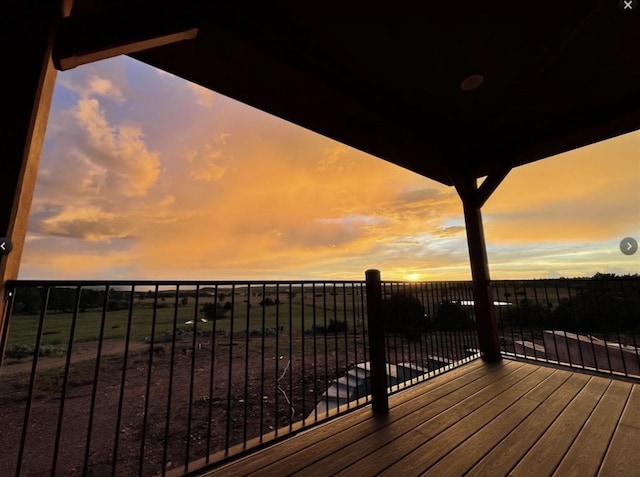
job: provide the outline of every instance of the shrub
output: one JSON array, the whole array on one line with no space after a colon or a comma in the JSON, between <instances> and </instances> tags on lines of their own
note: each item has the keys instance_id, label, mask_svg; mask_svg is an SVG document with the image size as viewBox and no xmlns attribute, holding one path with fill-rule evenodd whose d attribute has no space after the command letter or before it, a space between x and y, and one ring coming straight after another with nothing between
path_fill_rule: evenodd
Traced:
<instances>
[{"instance_id":1,"label":"shrub","mask_svg":"<svg viewBox=\"0 0 640 477\"><path fill-rule=\"evenodd\" d=\"M219 303L205 303L200 310L200 313L204 315L208 320L216 320L224 317L225 313L226 315L227 308Z\"/></svg>"},{"instance_id":2,"label":"shrub","mask_svg":"<svg viewBox=\"0 0 640 477\"><path fill-rule=\"evenodd\" d=\"M341 321L335 320L332 319L327 327L327 331L330 332L343 332L347 330L347 324L345 321Z\"/></svg>"},{"instance_id":3,"label":"shrub","mask_svg":"<svg viewBox=\"0 0 640 477\"><path fill-rule=\"evenodd\" d=\"M434 322L434 326L436 329L447 330L459 330L474 328L474 322L467 314L459 302L451 301L443 301L439 303Z\"/></svg>"},{"instance_id":4,"label":"shrub","mask_svg":"<svg viewBox=\"0 0 640 477\"><path fill-rule=\"evenodd\" d=\"M424 312L424 307L420 301L415 296L403 293L396 293L383 301L385 329L385 333L397 333L402 334L409 339L419 339L422 334L426 329L426 320Z\"/></svg>"}]
</instances>

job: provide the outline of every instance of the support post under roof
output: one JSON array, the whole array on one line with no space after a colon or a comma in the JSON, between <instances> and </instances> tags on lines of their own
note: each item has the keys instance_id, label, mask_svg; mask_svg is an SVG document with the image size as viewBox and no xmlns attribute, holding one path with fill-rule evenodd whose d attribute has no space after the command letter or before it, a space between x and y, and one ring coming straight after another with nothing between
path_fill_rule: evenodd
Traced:
<instances>
[{"instance_id":1,"label":"support post under roof","mask_svg":"<svg viewBox=\"0 0 640 477\"><path fill-rule=\"evenodd\" d=\"M491 173L478 188L475 176L468 174L452 174L452 178L463 205L474 292L474 306L481 356L486 361L495 361L501 359L500 346L493 294L491 288L491 283L481 211L482 206L508 173L510 169L505 169Z\"/></svg>"},{"instance_id":2,"label":"support post under roof","mask_svg":"<svg viewBox=\"0 0 640 477\"><path fill-rule=\"evenodd\" d=\"M4 76L2 92L6 98L0 118L0 237L8 237L13 244L13 252L0 257L0 330L2 326L6 282L17 278L25 238L41 152L55 83L56 72L51 57L55 21L60 14L53 2L40 2L38 9L29 2L15 2L10 8L9 19L0 30L0 41L3 61L12 67Z\"/></svg>"}]
</instances>

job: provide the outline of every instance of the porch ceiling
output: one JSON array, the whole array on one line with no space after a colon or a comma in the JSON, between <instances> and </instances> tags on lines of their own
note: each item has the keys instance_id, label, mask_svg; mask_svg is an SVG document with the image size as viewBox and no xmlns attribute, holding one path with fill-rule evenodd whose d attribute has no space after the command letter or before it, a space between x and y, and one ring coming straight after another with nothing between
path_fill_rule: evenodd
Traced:
<instances>
[{"instance_id":1,"label":"porch ceiling","mask_svg":"<svg viewBox=\"0 0 640 477\"><path fill-rule=\"evenodd\" d=\"M520 165L640 128L640 12L625 13L615 0L544 0L532 3L471 1L381 4L349 2L313 4L308 2L251 3L239 2L204 2L193 0L174 4L159 2L135 2L150 23L169 18L199 27L198 38L147 50L133 55L137 59L446 184L451 184L451 173L463 173L481 177L496 169ZM75 0L71 18L80 19L109 5L112 14L127 16L131 10L131 2L103 2L99 0ZM462 91L461 84L467 77L480 74L485 80L476 90ZM128 4L123 10L113 10L113 5Z\"/></svg>"}]
</instances>

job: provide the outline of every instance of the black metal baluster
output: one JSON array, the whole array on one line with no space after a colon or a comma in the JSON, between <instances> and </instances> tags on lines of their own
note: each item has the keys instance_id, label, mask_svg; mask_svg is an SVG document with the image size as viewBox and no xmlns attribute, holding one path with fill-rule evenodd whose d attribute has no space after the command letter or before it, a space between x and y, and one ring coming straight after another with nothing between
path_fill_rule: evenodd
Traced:
<instances>
[{"instance_id":1,"label":"black metal baluster","mask_svg":"<svg viewBox=\"0 0 640 477\"><path fill-rule=\"evenodd\" d=\"M231 410L232 388L232 379L233 375L232 371L233 367L233 340L235 316L235 307L236 285L232 283L232 303L230 320L229 341L229 364L227 380L227 395L226 424L225 447L225 456L229 455L231 424Z\"/></svg>"},{"instance_id":2,"label":"black metal baluster","mask_svg":"<svg viewBox=\"0 0 640 477\"><path fill-rule=\"evenodd\" d=\"M276 286L276 296L277 296L275 316L276 321L275 342L275 366L274 364L275 372L274 381L275 385L274 396L274 429L275 437L278 437L279 427L279 389L280 371L279 367L280 355L280 348L279 344L280 336L280 299L279 301L280 293L280 286L279 282ZM289 293L289 302L293 300L291 293Z\"/></svg>"},{"instance_id":3,"label":"black metal baluster","mask_svg":"<svg viewBox=\"0 0 640 477\"><path fill-rule=\"evenodd\" d=\"M572 317L572 321L575 323L576 322L575 317L575 311L573 305L573 300L571 292L570 282L567 279L566 284L568 292L568 296L569 308L571 312ZM565 328L564 335L565 345L567 349L568 357L570 367L574 367L571 355L571 351L569 347L569 341L567 337L567 332ZM580 357L580 364L584 367L580 345L578 349Z\"/></svg>"},{"instance_id":4,"label":"black metal baluster","mask_svg":"<svg viewBox=\"0 0 640 477\"><path fill-rule=\"evenodd\" d=\"M600 298L600 287L596 285L593 288L596 304L596 308L598 311L597 315L602 321L602 317L604 317L602 331L603 342L604 346L609 374L614 374L614 370L611 361L608 342L609 330L610 329L609 325L614 318L610 316L606 307L602 305L602 301ZM611 280L595 280L598 285L602 283L605 288L604 294L608 301L611 302L611 291L610 286ZM595 359L596 365L600 371L597 359ZM623 367L624 365L624 357L623 359ZM593 338L592 341L591 339L593 348Z\"/></svg>"},{"instance_id":5,"label":"black metal baluster","mask_svg":"<svg viewBox=\"0 0 640 477\"><path fill-rule=\"evenodd\" d=\"M366 305L366 285L363 281L360 284L360 305L362 320L362 334L363 350L364 364L366 361L367 349L369 345L368 338L368 321L366 318L368 311ZM369 380L365 378L365 394L367 397L367 402L370 402L370 397L371 389L369 385Z\"/></svg>"},{"instance_id":6,"label":"black metal baluster","mask_svg":"<svg viewBox=\"0 0 640 477\"><path fill-rule=\"evenodd\" d=\"M329 385L329 379L328 336L327 313L327 299L326 282L322 282L322 287L323 316L323 321L324 357L324 367L325 371L324 376L324 388L326 405L325 410L325 417L328 416L329 402L329 397L328 393Z\"/></svg>"},{"instance_id":7,"label":"black metal baluster","mask_svg":"<svg viewBox=\"0 0 640 477\"><path fill-rule=\"evenodd\" d=\"M636 333L630 328L632 327L636 318L633 316L633 312L631 309L631 303L630 296L634 296L633 290L629 293L625 284L626 280L622 280L622 291L623 301L625 304L625 314L627 318L625 322L631 336L635 353L637 368L638 369L636 377L640 376L640 351L636 337ZM635 283L637 285L637 289L635 292L635 296L640 297L640 280L635 279L631 284ZM636 305L640 308L640 300Z\"/></svg>"},{"instance_id":8,"label":"black metal baluster","mask_svg":"<svg viewBox=\"0 0 640 477\"><path fill-rule=\"evenodd\" d=\"M157 312L159 291L159 287L156 283L154 298L154 305L152 314L152 318L150 342L148 366L145 395L143 417L139 464L138 474L142 476L144 468L144 456L145 450L148 415L150 394L152 370L153 368L153 360L155 340L155 333L157 317Z\"/></svg>"},{"instance_id":9,"label":"black metal baluster","mask_svg":"<svg viewBox=\"0 0 640 477\"><path fill-rule=\"evenodd\" d=\"M265 345L266 323L266 284L263 284L262 293L265 306L262 307L261 353L261 369L260 392L259 398L260 402L260 435L259 440L261 444L263 441L263 432L264 410L264 392L265 370ZM280 300L276 294L276 296L276 303ZM247 355L249 354L249 350L247 348Z\"/></svg>"},{"instance_id":10,"label":"black metal baluster","mask_svg":"<svg viewBox=\"0 0 640 477\"><path fill-rule=\"evenodd\" d=\"M212 432L213 406L215 387L215 360L217 329L217 325L218 317L214 316L210 341L211 342L210 365L209 385L208 396L207 434L206 457L205 462L210 463ZM214 309L217 315L217 311L219 308L219 285L217 282L214 286ZM199 285L196 292L199 296Z\"/></svg>"},{"instance_id":11,"label":"black metal baluster","mask_svg":"<svg viewBox=\"0 0 640 477\"><path fill-rule=\"evenodd\" d=\"M294 370L293 349L294 332L293 319L293 300L290 298L289 305L289 315L288 313L289 329L288 351L289 355L289 376L288 380L289 388L288 387L289 395L288 393L289 400L293 401L293 374ZM301 297L301 321L303 321L304 311L304 285L300 283ZM288 419L289 425L289 432L291 432L293 428L293 421L295 417L292 411ZM291 298L292 285L290 285L289 289Z\"/></svg>"},{"instance_id":12,"label":"black metal baluster","mask_svg":"<svg viewBox=\"0 0 640 477\"><path fill-rule=\"evenodd\" d=\"M62 387L56 432L56 437L55 437L51 475L54 477L56 473L59 451L63 422L69 378L71 360L71 356L73 351L73 344L79 309L80 296L81 292L81 287L77 285L75 295L74 308L67 347Z\"/></svg>"},{"instance_id":13,"label":"black metal baluster","mask_svg":"<svg viewBox=\"0 0 640 477\"><path fill-rule=\"evenodd\" d=\"M168 453L170 429L172 405L175 358L176 339L177 331L178 308L179 292L179 287L177 287L174 303L174 312L172 329L171 350L169 370L169 377L167 395L167 399L166 418L163 445L162 472L162 476L166 475L168 459Z\"/></svg>"},{"instance_id":14,"label":"black metal baluster","mask_svg":"<svg viewBox=\"0 0 640 477\"><path fill-rule=\"evenodd\" d=\"M83 469L82 474L87 476L89 469L90 452L91 446L95 408L101 361L106 319L106 314L110 290L110 286L106 284L105 289L100 324L97 353L96 356L96 364L94 370L94 374L91 398L87 434L87 438L85 446L85 453L83 461Z\"/></svg>"},{"instance_id":15,"label":"black metal baluster","mask_svg":"<svg viewBox=\"0 0 640 477\"><path fill-rule=\"evenodd\" d=\"M545 304L546 309L548 313L548 322L552 324L552 333L556 355L558 357L557 350L557 345L555 341L555 324L552 318L552 305L549 297L547 284L546 281L543 285ZM549 362L549 358L544 337L545 337L545 333L544 327L541 327L542 341L546 362Z\"/></svg>"},{"instance_id":16,"label":"black metal baluster","mask_svg":"<svg viewBox=\"0 0 640 477\"><path fill-rule=\"evenodd\" d=\"M301 374L302 382L302 425L304 426L306 422L306 396L307 392L306 385L306 378L305 355L305 337L304 320L305 316L304 297L304 287L303 290L302 297L302 301L301 326L301 366L302 376ZM314 357L314 370L316 366L315 357ZM313 309L315 314L315 302L313 302L314 306ZM315 290L314 284L311 289ZM292 401L294 399L291 397Z\"/></svg>"},{"instance_id":17,"label":"black metal baluster","mask_svg":"<svg viewBox=\"0 0 640 477\"><path fill-rule=\"evenodd\" d=\"M340 372L339 367L339 361L337 324L338 321L337 316L337 298L335 284L334 282L332 285L333 306L334 310L333 312L334 330L334 343L335 365L335 378L336 388L339 386L337 381ZM340 401L338 398L338 410Z\"/></svg>"},{"instance_id":18,"label":"black metal baluster","mask_svg":"<svg viewBox=\"0 0 640 477\"><path fill-rule=\"evenodd\" d=\"M356 299L356 283L350 283L352 300L352 316L353 326L352 330L353 342L353 361L354 367L357 373L358 355L358 350L357 341L358 333ZM360 397L360 393L358 388L356 395L359 404ZM347 363L349 368L349 363Z\"/></svg>"},{"instance_id":19,"label":"black metal baluster","mask_svg":"<svg viewBox=\"0 0 640 477\"><path fill-rule=\"evenodd\" d=\"M29 427L29 421L33 395L33 391L35 386L37 366L45 318L46 317L51 290L50 286L43 287L44 295L44 299L42 305L34 349L34 355L31 368L29 384L26 401L26 406L17 460L15 477L19 477L21 473L22 462L24 454L26 440Z\"/></svg>"},{"instance_id":20,"label":"black metal baluster","mask_svg":"<svg viewBox=\"0 0 640 477\"><path fill-rule=\"evenodd\" d=\"M124 394L125 390L129 351L132 323L135 289L135 285L131 285L129 309L127 324L127 328L125 340L125 347L124 351L123 364L120 387L120 391L116 421L116 431L112 464L112 477L117 476L116 472L118 460L119 441L121 432L122 411L124 403Z\"/></svg>"},{"instance_id":21,"label":"black metal baluster","mask_svg":"<svg viewBox=\"0 0 640 477\"><path fill-rule=\"evenodd\" d=\"M621 326L623 326L625 322L625 316L624 313L622 319L618 318L615 328L618 349L620 350L620 356L622 363L623 372L625 377L629 377L629 373L627 368L626 355L625 356L623 341L621 333ZM624 299L624 294L623 290L624 286L624 279L620 279L616 281L616 292L619 287L621 297ZM612 295L609 291L611 299L618 295Z\"/></svg>"},{"instance_id":22,"label":"black metal baluster","mask_svg":"<svg viewBox=\"0 0 640 477\"><path fill-rule=\"evenodd\" d=\"M313 323L312 327L313 345L313 380L314 378L313 387L313 391L314 399L316 404L314 407L314 421L318 420L317 404L318 402L318 392L317 361L317 314L316 291L316 284L312 282L312 317Z\"/></svg>"},{"instance_id":23,"label":"black metal baluster","mask_svg":"<svg viewBox=\"0 0 640 477\"><path fill-rule=\"evenodd\" d=\"M346 283L342 283L343 310L344 334L344 372L344 378L346 386L348 398L347 403L347 409L350 409L351 403L351 395L349 381L347 374L346 374L349 368L349 360L348 337L347 330L348 326L347 305L347 292Z\"/></svg>"},{"instance_id":24,"label":"black metal baluster","mask_svg":"<svg viewBox=\"0 0 640 477\"><path fill-rule=\"evenodd\" d=\"M6 347L8 341L10 322L13 315L13 305L15 301L15 297L17 290L10 282L6 284L5 295L4 297L0 297L2 306L1 312L3 317L2 324L2 328L0 331L0 370L2 369L4 362Z\"/></svg>"}]
</instances>

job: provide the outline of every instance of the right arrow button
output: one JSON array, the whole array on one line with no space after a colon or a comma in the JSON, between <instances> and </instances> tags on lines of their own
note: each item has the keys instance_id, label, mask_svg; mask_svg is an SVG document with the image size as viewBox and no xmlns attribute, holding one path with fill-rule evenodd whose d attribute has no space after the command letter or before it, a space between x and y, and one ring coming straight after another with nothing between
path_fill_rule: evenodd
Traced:
<instances>
[{"instance_id":1,"label":"right arrow button","mask_svg":"<svg viewBox=\"0 0 640 477\"><path fill-rule=\"evenodd\" d=\"M620 243L620 249L623 254L628 255L633 255L638 249L638 242L634 238L630 237L625 237Z\"/></svg>"}]
</instances>

